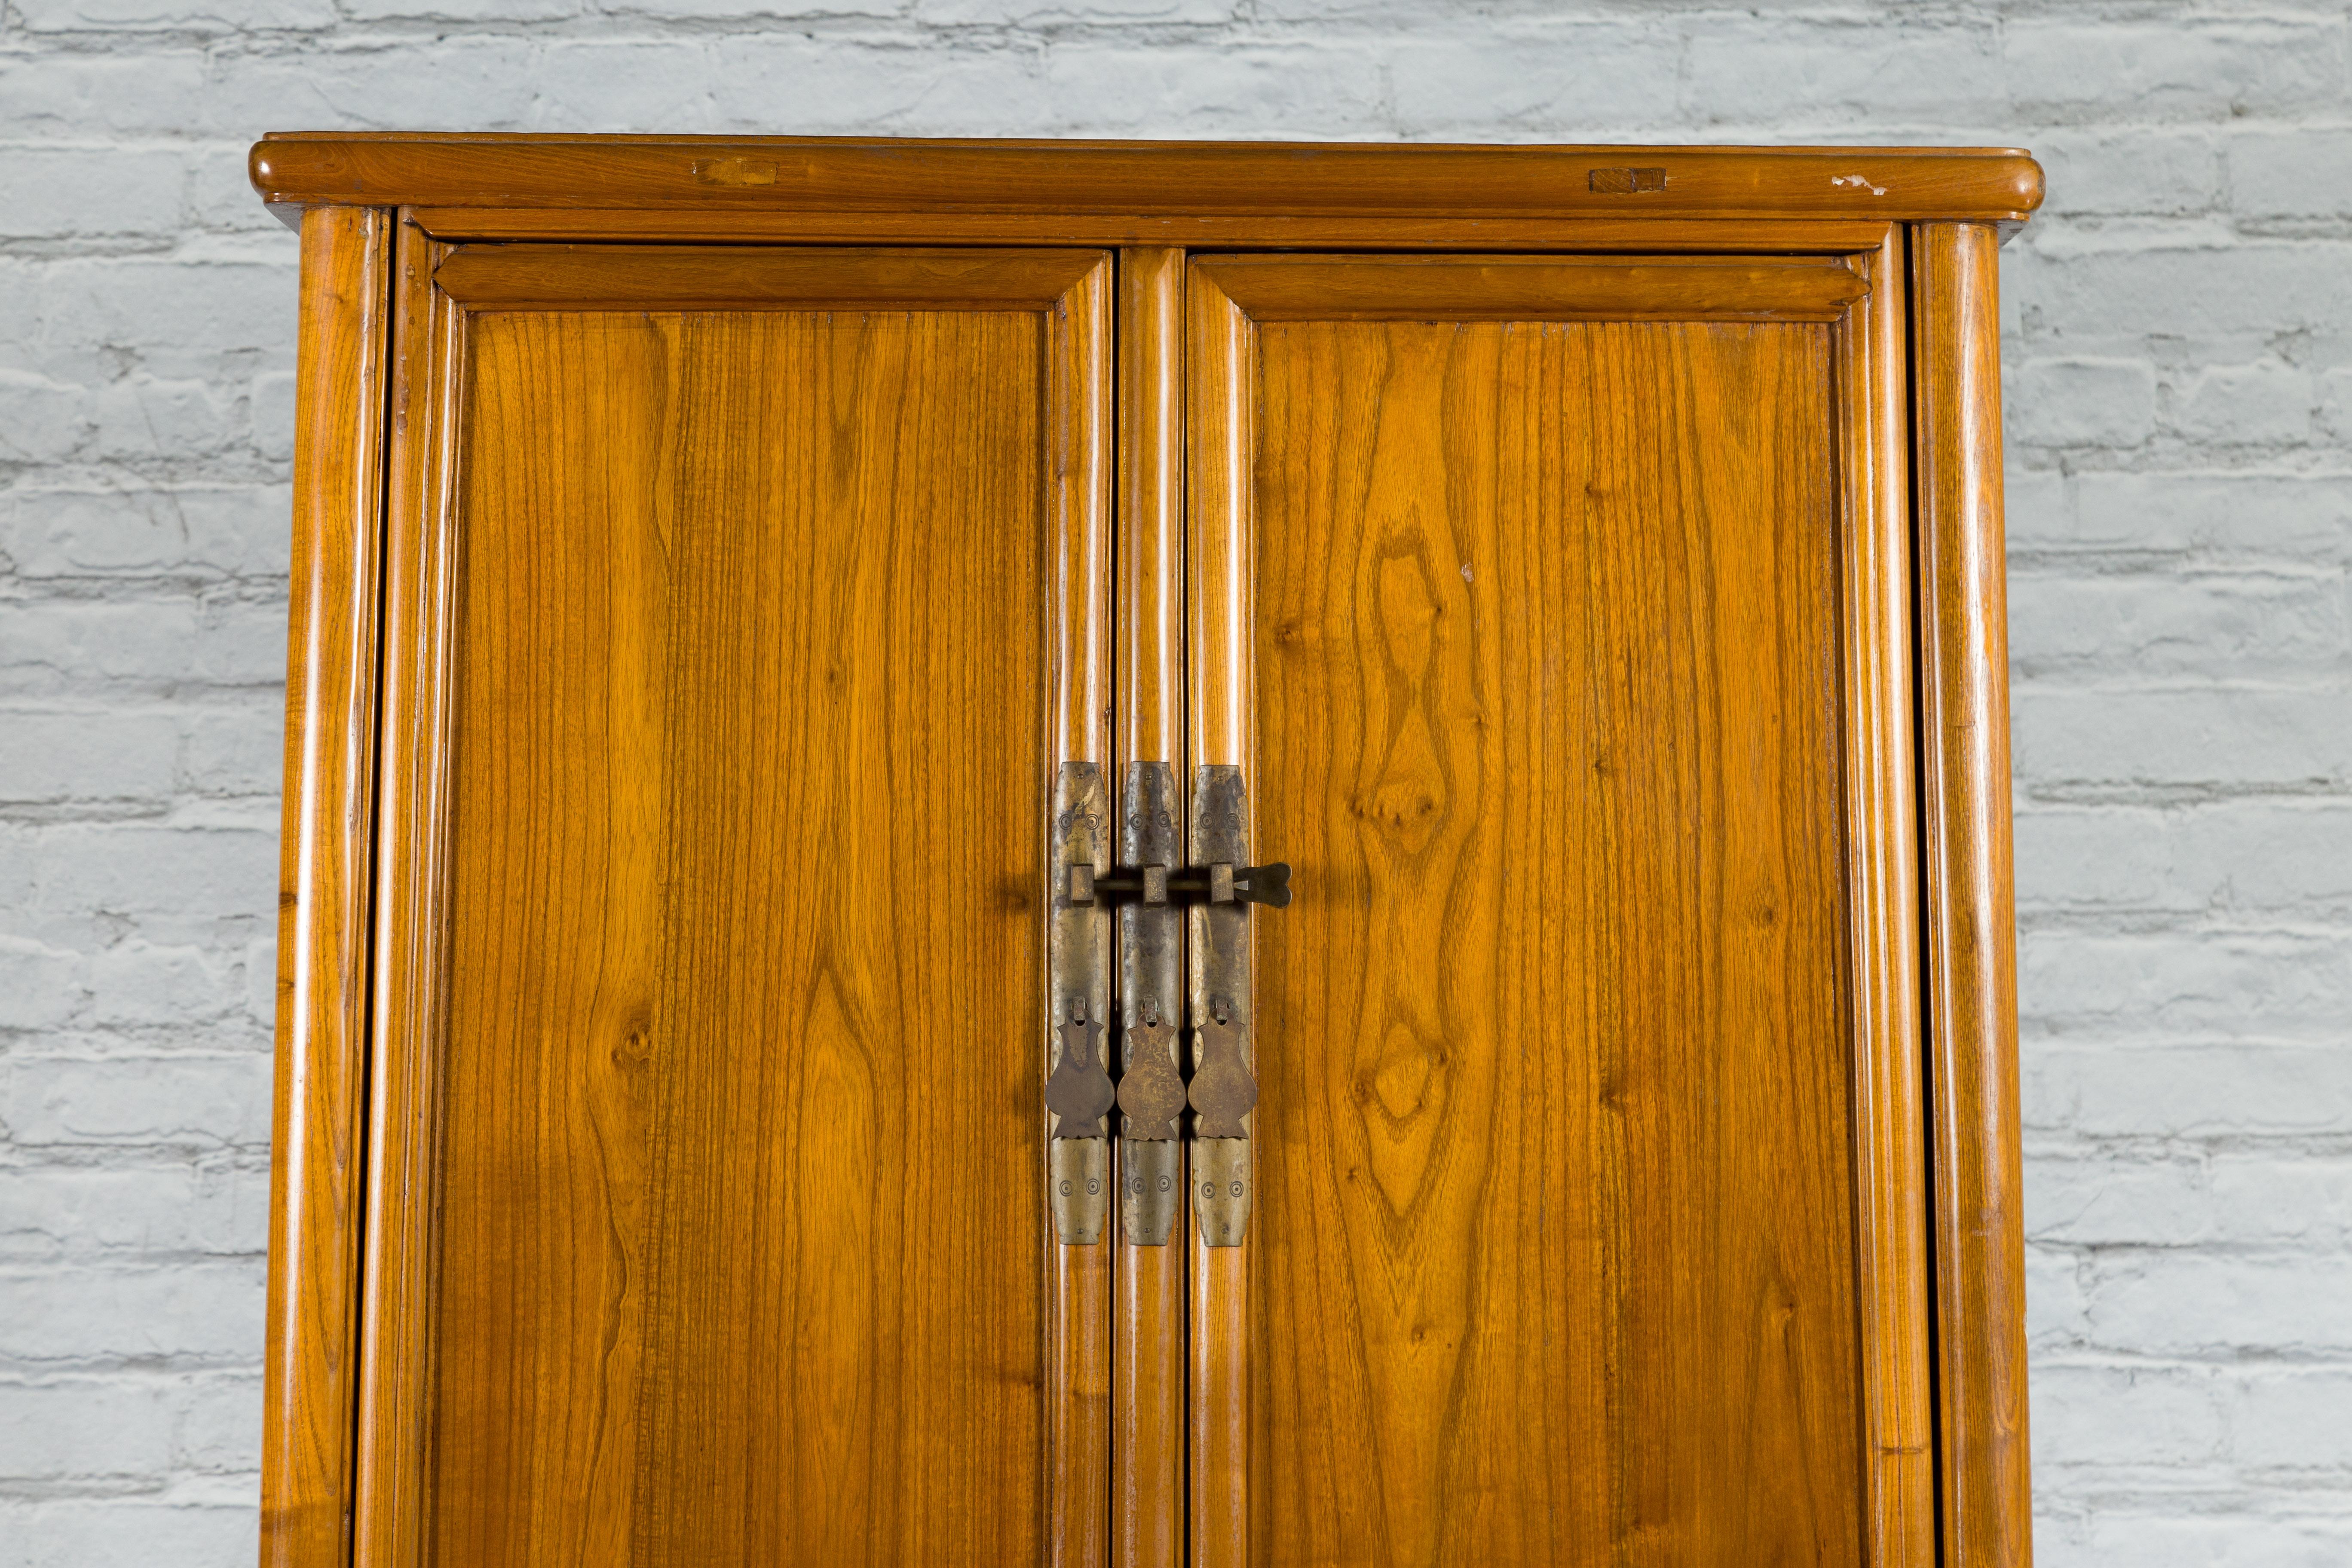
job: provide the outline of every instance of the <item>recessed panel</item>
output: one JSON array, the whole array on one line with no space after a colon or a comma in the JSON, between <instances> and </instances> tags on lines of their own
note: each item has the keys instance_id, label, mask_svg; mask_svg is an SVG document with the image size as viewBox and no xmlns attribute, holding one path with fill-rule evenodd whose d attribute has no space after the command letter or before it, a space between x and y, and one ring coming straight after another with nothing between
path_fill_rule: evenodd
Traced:
<instances>
[{"instance_id":1,"label":"recessed panel","mask_svg":"<svg viewBox=\"0 0 2352 1568\"><path fill-rule=\"evenodd\" d=\"M480 313L470 319L458 476L437 1247L428 1554L443 1565L1007 1563L1042 1559L1047 1432L1039 1051L1048 555L1045 323L1036 310Z\"/></svg>"},{"instance_id":2,"label":"recessed panel","mask_svg":"<svg viewBox=\"0 0 2352 1568\"><path fill-rule=\"evenodd\" d=\"M1249 1493L1253 1560L1269 1563L1857 1563L1865 1560L1863 1363L1857 1302L1832 325L1817 322L1266 321L1255 324L1251 443L1255 843L1297 866L1297 903L1258 925L1256 1161Z\"/></svg>"}]
</instances>

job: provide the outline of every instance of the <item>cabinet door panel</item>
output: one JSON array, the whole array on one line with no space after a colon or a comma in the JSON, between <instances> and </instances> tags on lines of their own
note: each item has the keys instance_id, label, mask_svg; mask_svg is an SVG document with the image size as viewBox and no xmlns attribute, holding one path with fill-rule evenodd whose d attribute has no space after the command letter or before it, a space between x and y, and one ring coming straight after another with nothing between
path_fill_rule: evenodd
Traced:
<instances>
[{"instance_id":1,"label":"cabinet door panel","mask_svg":"<svg viewBox=\"0 0 2352 1568\"><path fill-rule=\"evenodd\" d=\"M1853 761L1902 739L1901 658L1900 521L1864 458L1885 445L1865 365L1864 276L1837 265L1216 258L1193 269L1196 740L1202 760L1245 767L1258 854L1295 864L1297 903L1256 923L1256 1207L1247 1247L1206 1318L1247 1325L1243 1367L1209 1347L1196 1363L1196 1438L1213 1450L1230 1418L1246 1452L1208 1455L1194 1519L1209 1563L1916 1563L1928 1561L1917 1109L1901 905L1913 826L1905 800L1857 805Z\"/></svg>"},{"instance_id":2,"label":"cabinet door panel","mask_svg":"<svg viewBox=\"0 0 2352 1568\"><path fill-rule=\"evenodd\" d=\"M1044 791L1059 758L1107 758L1089 685L1102 680L1104 265L1089 252L987 257L462 251L406 322L408 509L395 498L394 714L396 801L389 819L383 1143L375 1159L380 1265L363 1400L362 1556L449 1564L1045 1562L1054 1536L1100 1529L1100 1404L1063 1354L1074 1323L1103 1306L1055 1263L1042 1201Z\"/></svg>"}]
</instances>

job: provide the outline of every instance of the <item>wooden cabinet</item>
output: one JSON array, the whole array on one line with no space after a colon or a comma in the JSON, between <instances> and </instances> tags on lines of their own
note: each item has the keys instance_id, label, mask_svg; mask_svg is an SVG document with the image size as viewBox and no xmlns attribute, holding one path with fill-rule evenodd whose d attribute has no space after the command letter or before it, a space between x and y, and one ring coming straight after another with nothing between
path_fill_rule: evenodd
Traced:
<instances>
[{"instance_id":1,"label":"wooden cabinet","mask_svg":"<svg viewBox=\"0 0 2352 1568\"><path fill-rule=\"evenodd\" d=\"M282 1568L666 1564L1820 1564L2022 1568L2028 1560L2000 549L1995 247L2040 199L2032 161L1998 151L1401 148L310 135L256 146L255 184L303 233L303 289L263 1559Z\"/></svg>"}]
</instances>

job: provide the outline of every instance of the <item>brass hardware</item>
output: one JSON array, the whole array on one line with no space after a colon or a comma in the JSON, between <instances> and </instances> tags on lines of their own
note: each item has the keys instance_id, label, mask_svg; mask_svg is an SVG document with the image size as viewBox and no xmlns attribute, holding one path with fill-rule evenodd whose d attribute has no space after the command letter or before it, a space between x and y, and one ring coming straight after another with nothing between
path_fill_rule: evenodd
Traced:
<instances>
[{"instance_id":1,"label":"brass hardware","mask_svg":"<svg viewBox=\"0 0 2352 1568\"><path fill-rule=\"evenodd\" d=\"M1244 1139L1250 1134L1244 1120L1258 1100L1255 1079L1243 1056L1240 1034L1231 1024L1213 1018L1194 1030L1196 1068L1189 1089L1189 1103L1198 1115L1195 1134L1200 1139Z\"/></svg>"},{"instance_id":2,"label":"brass hardware","mask_svg":"<svg viewBox=\"0 0 2352 1568\"><path fill-rule=\"evenodd\" d=\"M1223 862L1188 868L1118 866L1098 876L1083 865L1068 868L1068 891L1072 903L1085 905L1098 901L1114 906L1250 902L1280 909L1290 903L1289 866L1281 862L1255 868Z\"/></svg>"},{"instance_id":3,"label":"brass hardware","mask_svg":"<svg viewBox=\"0 0 2352 1568\"><path fill-rule=\"evenodd\" d=\"M1175 1120L1188 1105L1187 1088L1175 1064L1176 1030L1157 1022L1128 1030L1126 1044L1127 1070L1118 1083L1117 1099L1123 1116L1123 1135L1131 1141L1167 1141L1176 1137Z\"/></svg>"},{"instance_id":4,"label":"brass hardware","mask_svg":"<svg viewBox=\"0 0 2352 1568\"><path fill-rule=\"evenodd\" d=\"M1661 192L1666 188L1667 175L1664 167L1612 167L1590 169L1588 176L1588 190L1594 194L1625 195Z\"/></svg>"},{"instance_id":5,"label":"brass hardware","mask_svg":"<svg viewBox=\"0 0 2352 1568\"><path fill-rule=\"evenodd\" d=\"M1105 1116L1117 1100L1108 1070L1106 1027L1109 997L1109 909L1093 900L1090 882L1108 867L1108 805L1102 771L1095 763L1065 762L1057 771L1048 840L1048 994L1052 1005L1045 1099L1052 1120L1049 1147L1049 1198L1058 1237L1063 1245L1085 1246L1098 1243L1108 1207L1110 1178ZM1072 894L1083 890L1087 898L1074 901Z\"/></svg>"},{"instance_id":6,"label":"brass hardware","mask_svg":"<svg viewBox=\"0 0 2352 1568\"><path fill-rule=\"evenodd\" d=\"M1045 1084L1045 1104L1056 1118L1055 1140L1103 1138L1107 1135L1103 1119L1118 1099L1102 1060L1102 1047L1097 1043L1103 1026L1086 1017L1083 1000L1072 1004L1073 1016L1058 1026L1063 1044L1057 1063Z\"/></svg>"},{"instance_id":7,"label":"brass hardware","mask_svg":"<svg viewBox=\"0 0 2352 1568\"><path fill-rule=\"evenodd\" d=\"M1240 1246L1245 1237L1251 1214L1253 1191L1250 1142L1246 1138L1196 1140L1192 1145L1193 1202L1203 1243L1211 1247Z\"/></svg>"},{"instance_id":8,"label":"brass hardware","mask_svg":"<svg viewBox=\"0 0 2352 1568\"><path fill-rule=\"evenodd\" d=\"M1209 900L1192 909L1191 995L1195 1074L1189 1100L1199 1116L1192 1152L1192 1194L1202 1240L1208 1247L1239 1246L1246 1236L1252 1200L1250 1138L1256 1095L1247 905L1258 901L1278 909L1288 903L1286 867L1264 900L1243 896L1258 868L1247 868L1247 801L1240 770L1228 764L1205 764L1196 772L1190 848L1194 868L1208 870Z\"/></svg>"},{"instance_id":9,"label":"brass hardware","mask_svg":"<svg viewBox=\"0 0 2352 1568\"><path fill-rule=\"evenodd\" d=\"M1123 878L1132 881L1139 897L1117 904L1123 1066L1118 1098L1123 1118L1120 1179L1123 1231L1129 1245L1164 1246L1172 1231L1182 1178L1179 1121L1187 1101L1179 1067L1179 1000L1182 981L1182 916L1170 900L1170 872L1181 862L1174 769L1165 762L1130 763L1124 778L1118 864L1095 886L1097 893Z\"/></svg>"},{"instance_id":10,"label":"brass hardware","mask_svg":"<svg viewBox=\"0 0 2352 1568\"><path fill-rule=\"evenodd\" d=\"M1093 1246L1099 1242L1108 1210L1109 1177L1108 1168L1108 1140L1097 1139L1057 1139L1052 1142L1049 1164L1050 1205L1061 1245Z\"/></svg>"},{"instance_id":11,"label":"brass hardware","mask_svg":"<svg viewBox=\"0 0 2352 1568\"><path fill-rule=\"evenodd\" d=\"M1126 1242L1134 1246L1166 1246L1174 1226L1180 1189L1183 1183L1182 1166L1183 1144L1172 1139L1156 1142L1123 1139L1120 1145L1122 1167L1121 1217Z\"/></svg>"}]
</instances>

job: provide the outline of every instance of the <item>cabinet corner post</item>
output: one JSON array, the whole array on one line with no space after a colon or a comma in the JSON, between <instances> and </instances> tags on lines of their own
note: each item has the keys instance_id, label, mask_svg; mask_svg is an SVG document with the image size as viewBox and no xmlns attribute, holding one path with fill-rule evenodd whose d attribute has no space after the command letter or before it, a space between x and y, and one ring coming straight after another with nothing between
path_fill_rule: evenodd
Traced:
<instances>
[{"instance_id":1,"label":"cabinet corner post","mask_svg":"<svg viewBox=\"0 0 2352 1568\"><path fill-rule=\"evenodd\" d=\"M321 1568L346 1561L353 1474L358 1255L361 1233L376 716L376 676L394 213L385 208L314 205L302 213L285 763L278 956L260 1560L265 1568Z\"/></svg>"},{"instance_id":2,"label":"cabinet corner post","mask_svg":"<svg viewBox=\"0 0 2352 1568\"><path fill-rule=\"evenodd\" d=\"M1954 1568L2029 1568L2031 1540L2003 536L1997 226L1986 222L1915 225L1911 237L1922 819L1926 905L1927 1005L1938 1357L1939 1484L1944 1561Z\"/></svg>"}]
</instances>

